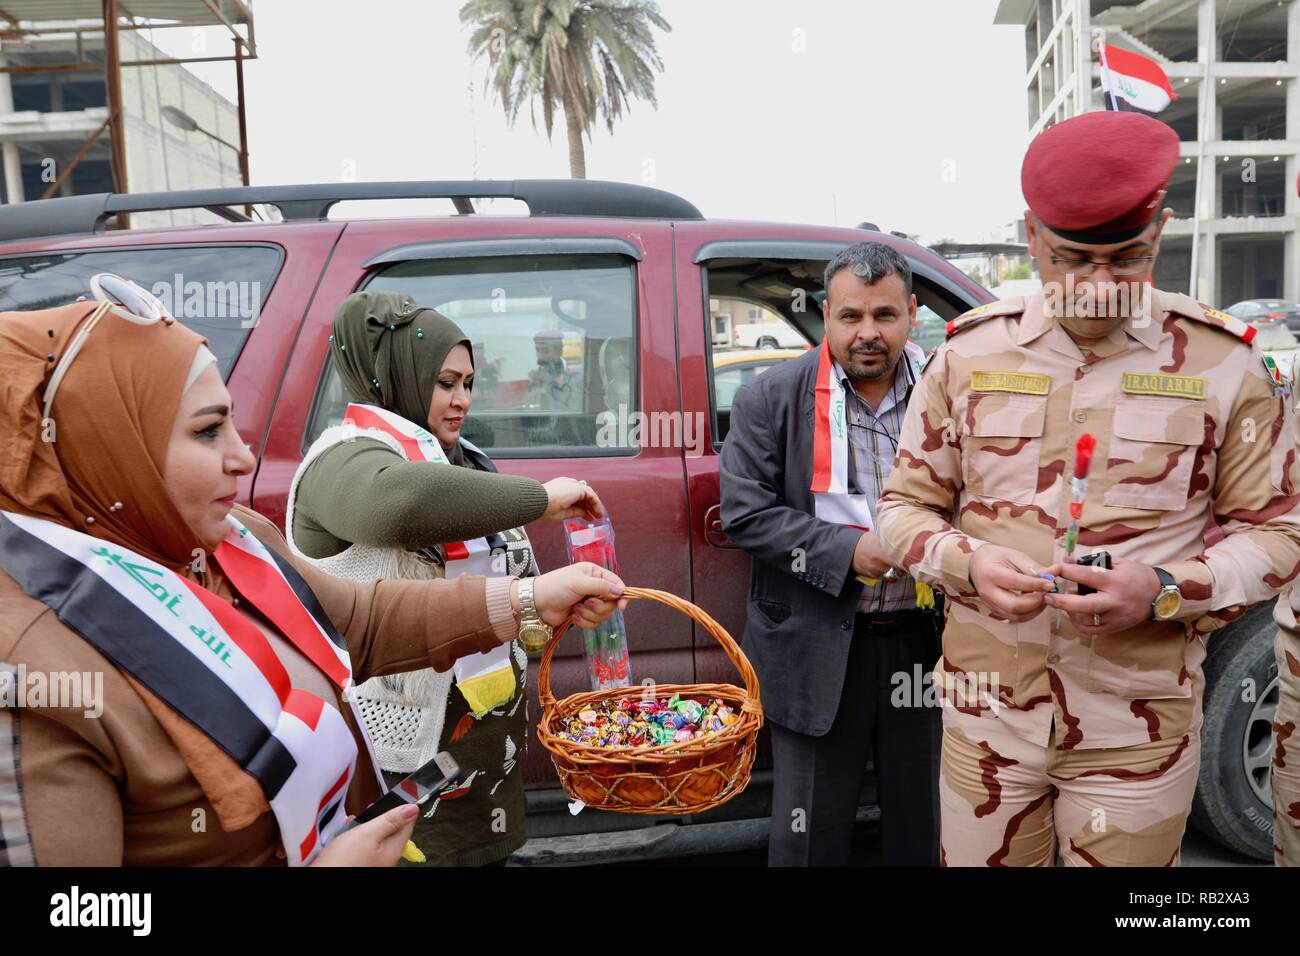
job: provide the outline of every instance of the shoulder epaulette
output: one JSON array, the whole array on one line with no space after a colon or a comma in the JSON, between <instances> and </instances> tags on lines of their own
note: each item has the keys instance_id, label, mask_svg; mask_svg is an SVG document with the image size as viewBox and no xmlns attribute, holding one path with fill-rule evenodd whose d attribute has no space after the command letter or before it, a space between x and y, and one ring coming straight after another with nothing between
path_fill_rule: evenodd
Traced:
<instances>
[{"instance_id":1,"label":"shoulder epaulette","mask_svg":"<svg viewBox=\"0 0 1300 956\"><path fill-rule=\"evenodd\" d=\"M1257 328L1237 318L1184 295L1170 295L1168 305L1169 311L1227 333L1248 345L1252 344L1258 332ZM1283 370L1269 354L1257 351L1267 376L1277 393L1289 395L1292 385L1288 369Z\"/></svg>"},{"instance_id":2,"label":"shoulder epaulette","mask_svg":"<svg viewBox=\"0 0 1300 956\"><path fill-rule=\"evenodd\" d=\"M1199 302L1184 294L1167 294L1167 308L1174 313L1228 333L1248 344L1252 343L1257 333L1258 329L1237 318Z\"/></svg>"},{"instance_id":3,"label":"shoulder epaulette","mask_svg":"<svg viewBox=\"0 0 1300 956\"><path fill-rule=\"evenodd\" d=\"M946 334L949 338L958 332L994 317L1018 314L1024 311L1024 300L1022 296L1017 298L987 303L969 311L949 321L946 327Z\"/></svg>"}]
</instances>

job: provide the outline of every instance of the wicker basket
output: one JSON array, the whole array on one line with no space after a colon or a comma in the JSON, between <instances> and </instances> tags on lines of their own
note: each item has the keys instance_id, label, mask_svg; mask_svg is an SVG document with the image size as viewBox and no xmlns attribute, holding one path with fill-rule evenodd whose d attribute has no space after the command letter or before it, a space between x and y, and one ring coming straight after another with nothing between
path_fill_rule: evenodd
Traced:
<instances>
[{"instance_id":1,"label":"wicker basket","mask_svg":"<svg viewBox=\"0 0 1300 956\"><path fill-rule=\"evenodd\" d=\"M543 652L539 676L539 693L542 712L537 731L540 742L550 753L565 793L593 808L626 813L670 815L701 812L721 805L740 793L749 782L758 732L763 722L757 676L746 657L727 631L696 605L659 590L627 587L624 595L630 599L651 599L683 612L701 624L721 645L742 676L745 688L727 684L649 685L575 694L557 702L550 689L550 670L553 652L570 625L566 623L555 633ZM660 698L676 694L701 701L716 696L734 708L739 720L722 730L687 742L613 749L578 744L556 735L564 719L603 700L639 699L648 693Z\"/></svg>"}]
</instances>

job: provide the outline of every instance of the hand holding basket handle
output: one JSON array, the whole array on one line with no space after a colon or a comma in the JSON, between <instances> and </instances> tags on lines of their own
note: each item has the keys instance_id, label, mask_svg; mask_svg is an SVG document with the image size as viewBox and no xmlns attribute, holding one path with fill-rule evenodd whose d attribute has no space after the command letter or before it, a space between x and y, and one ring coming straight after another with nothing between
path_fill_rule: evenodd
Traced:
<instances>
[{"instance_id":1,"label":"hand holding basket handle","mask_svg":"<svg viewBox=\"0 0 1300 956\"><path fill-rule=\"evenodd\" d=\"M539 615L546 624L556 627L571 621L581 628L591 628L626 606L625 587L621 579L613 572L587 562L580 562L538 576L534 581L534 599ZM517 614L520 608L517 596L517 582L513 582L511 592L512 605Z\"/></svg>"}]
</instances>

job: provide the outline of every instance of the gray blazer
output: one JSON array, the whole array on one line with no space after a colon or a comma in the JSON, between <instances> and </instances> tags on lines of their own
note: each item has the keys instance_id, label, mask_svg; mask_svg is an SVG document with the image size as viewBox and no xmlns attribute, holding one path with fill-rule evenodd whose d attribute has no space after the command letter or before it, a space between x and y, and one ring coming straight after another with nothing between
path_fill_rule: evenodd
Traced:
<instances>
[{"instance_id":1,"label":"gray blazer","mask_svg":"<svg viewBox=\"0 0 1300 956\"><path fill-rule=\"evenodd\" d=\"M820 350L816 348L773 367L737 391L731 411L730 426L721 455L721 513L724 532L753 558L743 647L760 679L762 700L766 716L777 724L803 734L821 736L828 732L837 712L862 584L852 570L852 557L862 531L816 519L811 484L816 377Z\"/></svg>"}]
</instances>

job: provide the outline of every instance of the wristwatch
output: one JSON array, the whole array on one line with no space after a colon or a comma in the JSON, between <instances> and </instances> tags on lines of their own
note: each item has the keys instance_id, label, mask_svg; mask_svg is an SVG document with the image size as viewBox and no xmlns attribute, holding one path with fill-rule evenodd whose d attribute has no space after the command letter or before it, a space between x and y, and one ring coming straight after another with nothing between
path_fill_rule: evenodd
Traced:
<instances>
[{"instance_id":1,"label":"wristwatch","mask_svg":"<svg viewBox=\"0 0 1300 956\"><path fill-rule=\"evenodd\" d=\"M1154 569L1161 587L1152 603L1152 619L1158 621L1167 621L1176 617L1181 608L1182 596L1174 578L1168 572L1156 566Z\"/></svg>"},{"instance_id":2,"label":"wristwatch","mask_svg":"<svg viewBox=\"0 0 1300 956\"><path fill-rule=\"evenodd\" d=\"M520 627L518 637L527 653L535 653L543 650L553 635L553 629L541 620L534 601L534 579L529 577L519 579L518 596L521 609Z\"/></svg>"}]
</instances>

